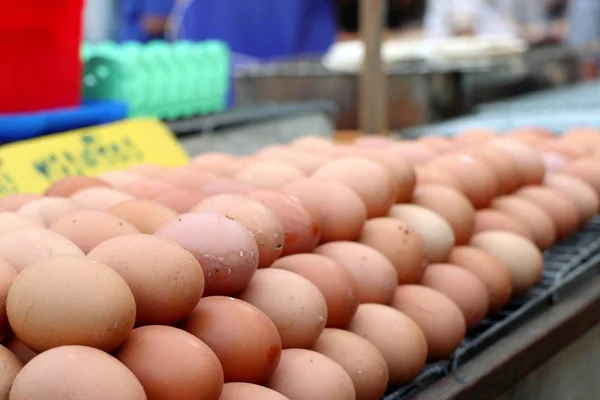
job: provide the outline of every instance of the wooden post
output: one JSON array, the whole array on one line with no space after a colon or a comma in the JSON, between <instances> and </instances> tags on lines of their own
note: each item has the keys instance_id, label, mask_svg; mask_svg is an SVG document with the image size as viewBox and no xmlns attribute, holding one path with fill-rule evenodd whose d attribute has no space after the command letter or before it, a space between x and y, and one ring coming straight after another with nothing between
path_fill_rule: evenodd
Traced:
<instances>
[{"instance_id":1,"label":"wooden post","mask_svg":"<svg viewBox=\"0 0 600 400\"><path fill-rule=\"evenodd\" d=\"M388 134L388 121L387 112L388 102L385 66L381 57L381 46L383 39L383 29L386 12L386 0L360 0L360 34L365 46L365 55L362 69L359 96L359 102L360 130L365 134Z\"/></svg>"}]
</instances>

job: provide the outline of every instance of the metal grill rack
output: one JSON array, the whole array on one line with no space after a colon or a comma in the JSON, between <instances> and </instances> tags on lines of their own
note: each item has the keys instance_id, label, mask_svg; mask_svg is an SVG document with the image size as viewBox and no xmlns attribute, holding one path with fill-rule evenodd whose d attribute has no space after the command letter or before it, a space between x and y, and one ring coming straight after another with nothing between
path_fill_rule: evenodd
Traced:
<instances>
[{"instance_id":1,"label":"metal grill rack","mask_svg":"<svg viewBox=\"0 0 600 400\"><path fill-rule=\"evenodd\" d=\"M483 321L473 330L469 332L458 349L450 359L433 364L429 364L417 378L408 385L390 390L383 400L405 400L427 388L431 384L440 379L479 354L492 344L509 333L532 317L550 307L555 303L561 300L562 296L590 277L598 273L600 265L600 214L585 227L544 252L544 269L541 281L525 295L514 299L498 314L487 318Z\"/></svg>"}]
</instances>

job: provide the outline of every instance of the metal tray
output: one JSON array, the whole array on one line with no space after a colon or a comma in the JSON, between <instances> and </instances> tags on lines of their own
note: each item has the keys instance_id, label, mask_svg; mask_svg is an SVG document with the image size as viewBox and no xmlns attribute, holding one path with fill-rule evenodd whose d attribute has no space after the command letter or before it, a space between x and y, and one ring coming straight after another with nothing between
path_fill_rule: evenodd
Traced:
<instances>
[{"instance_id":1,"label":"metal tray","mask_svg":"<svg viewBox=\"0 0 600 400\"><path fill-rule=\"evenodd\" d=\"M469 332L455 353L447 360L428 365L414 381L403 387L389 390L383 400L405 400L422 391L435 382L470 360L532 317L544 311L560 300L566 294L593 275L597 275L600 269L600 214L585 227L544 252L544 269L541 281L525 295L514 299L499 313L482 321L476 328Z\"/></svg>"}]
</instances>

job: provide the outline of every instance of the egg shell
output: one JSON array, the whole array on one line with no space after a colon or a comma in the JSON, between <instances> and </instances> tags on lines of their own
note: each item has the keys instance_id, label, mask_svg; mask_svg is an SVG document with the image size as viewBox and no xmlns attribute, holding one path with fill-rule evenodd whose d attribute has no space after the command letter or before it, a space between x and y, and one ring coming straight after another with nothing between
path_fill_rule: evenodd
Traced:
<instances>
[{"instance_id":1,"label":"egg shell","mask_svg":"<svg viewBox=\"0 0 600 400\"><path fill-rule=\"evenodd\" d=\"M532 243L526 239L512 233L499 231L490 231L477 234L473 237L470 245L488 252L500 261L508 270L511 276L511 281L513 289L513 294L521 294L525 292L532 286L536 284L541 278L543 267L543 259L540 250Z\"/></svg>"},{"instance_id":2,"label":"egg shell","mask_svg":"<svg viewBox=\"0 0 600 400\"><path fill-rule=\"evenodd\" d=\"M50 226L59 219L74 212L85 210L85 207L70 199L59 197L45 197L43 198L34 200L26 204L19 209L18 213L26 217L40 221L45 226Z\"/></svg>"},{"instance_id":3,"label":"egg shell","mask_svg":"<svg viewBox=\"0 0 600 400\"><path fill-rule=\"evenodd\" d=\"M258 263L258 268L265 268L271 266L275 260L279 257L283 249L284 243L284 232L282 224L276 214L267 207L261 203L244 196L232 194L224 195L212 196L205 199L191 209L195 212L205 212L221 214L240 223L250 231L257 245L259 254Z\"/></svg>"},{"instance_id":4,"label":"egg shell","mask_svg":"<svg viewBox=\"0 0 600 400\"><path fill-rule=\"evenodd\" d=\"M285 270L296 273L306 278L310 281L320 290L327 304L328 316L326 326L334 328L345 328L353 316L359 304L358 287L349 272L341 265L332 259L322 255L316 254L299 254L288 256L281 258L274 263L271 267Z\"/></svg>"},{"instance_id":5,"label":"egg shell","mask_svg":"<svg viewBox=\"0 0 600 400\"><path fill-rule=\"evenodd\" d=\"M579 127L573 127L563 132L561 136L561 139L568 142L578 143L583 145L589 148L594 148L600 146L600 135L598 129L593 127L581 126Z\"/></svg>"},{"instance_id":6,"label":"egg shell","mask_svg":"<svg viewBox=\"0 0 600 400\"><path fill-rule=\"evenodd\" d=\"M298 198L318 220L321 231L321 241L325 242L341 240L356 240L359 236L366 219L367 211L364 203L356 192L339 182L311 179L307 178L295 181L282 187L280 191Z\"/></svg>"},{"instance_id":7,"label":"egg shell","mask_svg":"<svg viewBox=\"0 0 600 400\"><path fill-rule=\"evenodd\" d=\"M30 361L39 354L30 349L17 338L13 336L7 341L5 341L6 348L10 350L20 361L24 365Z\"/></svg>"},{"instance_id":8,"label":"egg shell","mask_svg":"<svg viewBox=\"0 0 600 400\"><path fill-rule=\"evenodd\" d=\"M41 196L37 194L25 193L19 193L15 194L9 195L0 198L0 210L12 212L16 211L24 205L31 201L41 198Z\"/></svg>"},{"instance_id":9,"label":"egg shell","mask_svg":"<svg viewBox=\"0 0 600 400\"><path fill-rule=\"evenodd\" d=\"M176 188L174 189L170 189L162 192L153 198L154 201L179 213L187 213L206 196L199 192L181 188Z\"/></svg>"},{"instance_id":10,"label":"egg shell","mask_svg":"<svg viewBox=\"0 0 600 400\"><path fill-rule=\"evenodd\" d=\"M172 170L160 176L160 180L178 187L194 191L199 190L205 182L218 176L215 173L200 171L196 168L192 168L185 166L187 167L177 168Z\"/></svg>"},{"instance_id":11,"label":"egg shell","mask_svg":"<svg viewBox=\"0 0 600 400\"><path fill-rule=\"evenodd\" d=\"M282 343L277 328L267 315L256 307L242 300L221 296L211 296L201 300L193 311L180 327L197 337L209 346L218 358L223 368L225 382L243 382L263 384L268 380L279 363L282 349Z\"/></svg>"},{"instance_id":12,"label":"egg shell","mask_svg":"<svg viewBox=\"0 0 600 400\"><path fill-rule=\"evenodd\" d=\"M454 248L450 254L448 261L450 263L466 269L473 273L485 286L488 293L489 301L489 311L493 313L498 311L508 303L512 294L512 289L511 276L509 270L495 257L490 253L471 246L460 246Z\"/></svg>"},{"instance_id":13,"label":"egg shell","mask_svg":"<svg viewBox=\"0 0 600 400\"><path fill-rule=\"evenodd\" d=\"M82 176L71 176L62 179L54 183L45 191L44 195L54 197L69 197L80 190L92 187L110 187L110 184L104 180L92 177Z\"/></svg>"},{"instance_id":14,"label":"egg shell","mask_svg":"<svg viewBox=\"0 0 600 400\"><path fill-rule=\"evenodd\" d=\"M294 400L309 400L319 398L331 400L352 400L356 398L354 387L352 381L345 370L338 364L326 356L310 350L300 349L287 349L282 352L281 362L266 386Z\"/></svg>"},{"instance_id":15,"label":"egg shell","mask_svg":"<svg viewBox=\"0 0 600 400\"><path fill-rule=\"evenodd\" d=\"M424 207L411 204L400 204L392 207L390 211L390 216L401 220L416 231L418 235L422 238L425 244L425 257L428 262L441 262L446 260L451 250L455 243L455 239L453 231L450 225L438 214Z\"/></svg>"},{"instance_id":16,"label":"egg shell","mask_svg":"<svg viewBox=\"0 0 600 400\"><path fill-rule=\"evenodd\" d=\"M193 158L189 166L194 168L198 168L202 171L211 172L221 176L232 176L242 168L242 166L236 158L229 154L212 152L214 153L207 153L199 155Z\"/></svg>"},{"instance_id":17,"label":"egg shell","mask_svg":"<svg viewBox=\"0 0 600 400\"><path fill-rule=\"evenodd\" d=\"M427 164L436 157L437 153L436 151L424 144L414 141L398 141L389 146L390 151L414 165L420 165Z\"/></svg>"},{"instance_id":18,"label":"egg shell","mask_svg":"<svg viewBox=\"0 0 600 400\"><path fill-rule=\"evenodd\" d=\"M17 273L20 272L28 266L49 257L57 255L84 255L83 251L76 245L68 239L54 232L47 229L33 228L28 228L0 235L0 256L5 260L14 268Z\"/></svg>"},{"instance_id":19,"label":"egg shell","mask_svg":"<svg viewBox=\"0 0 600 400\"><path fill-rule=\"evenodd\" d=\"M225 384L220 399L218 400L253 400L257 399L266 400L291 400L283 395L268 388L255 384L240 382L231 382Z\"/></svg>"},{"instance_id":20,"label":"egg shell","mask_svg":"<svg viewBox=\"0 0 600 400\"><path fill-rule=\"evenodd\" d=\"M113 187L120 190L128 186L134 182L143 178L141 175L126 171L110 171L99 175L98 178L109 183Z\"/></svg>"},{"instance_id":21,"label":"egg shell","mask_svg":"<svg viewBox=\"0 0 600 400\"><path fill-rule=\"evenodd\" d=\"M143 386L148 400L170 399L187 400L219 400L224 382L222 369L217 357L207 345L194 336L182 330L169 326L151 325L134 329L115 355L133 373Z\"/></svg>"},{"instance_id":22,"label":"egg shell","mask_svg":"<svg viewBox=\"0 0 600 400\"><path fill-rule=\"evenodd\" d=\"M6 304L8 291L13 282L17 275L17 273L13 267L6 261L0 257L0 334L4 335L9 332L9 326L7 317L6 312Z\"/></svg>"},{"instance_id":23,"label":"egg shell","mask_svg":"<svg viewBox=\"0 0 600 400\"><path fill-rule=\"evenodd\" d=\"M133 198L144 199L153 199L162 193L167 191L176 189L178 187L171 183L155 178L147 178L147 177L135 181L123 189L122 190Z\"/></svg>"},{"instance_id":24,"label":"egg shell","mask_svg":"<svg viewBox=\"0 0 600 400\"><path fill-rule=\"evenodd\" d=\"M333 147L334 143L330 138L319 136L306 135L308 136L303 136L292 141L290 144L291 148L307 151L320 150L329 148Z\"/></svg>"},{"instance_id":25,"label":"egg shell","mask_svg":"<svg viewBox=\"0 0 600 400\"><path fill-rule=\"evenodd\" d=\"M108 351L114 350L126 339L134 325L136 311L135 300L131 291L124 280L110 267L88 259L83 256L69 255L60 255L47 258L29 266L19 273L10 287L7 298L7 313L10 325L16 336L28 347L37 352L44 351L55 347L69 345L84 345Z\"/></svg>"},{"instance_id":26,"label":"egg shell","mask_svg":"<svg viewBox=\"0 0 600 400\"><path fill-rule=\"evenodd\" d=\"M314 252L330 258L336 261L348 271L352 277L357 287L359 300L360 303L373 303L390 304L396 285L398 273L389 259L380 252L371 247L360 243L345 241L326 243L316 248Z\"/></svg>"},{"instance_id":27,"label":"egg shell","mask_svg":"<svg viewBox=\"0 0 600 400\"><path fill-rule=\"evenodd\" d=\"M456 147L455 143L448 138L434 135L426 135L419 138L419 142L427 146L435 151L439 154L451 152Z\"/></svg>"},{"instance_id":28,"label":"egg shell","mask_svg":"<svg viewBox=\"0 0 600 400\"><path fill-rule=\"evenodd\" d=\"M368 135L365 136L363 135L355 138L352 142L353 145L360 148L377 148L384 149L390 146L396 142L392 139L387 137Z\"/></svg>"},{"instance_id":29,"label":"egg shell","mask_svg":"<svg viewBox=\"0 0 600 400\"><path fill-rule=\"evenodd\" d=\"M79 191L69 197L73 200L88 209L98 211L104 211L121 202L132 199L132 196L121 192L111 188L101 187L91 187Z\"/></svg>"},{"instance_id":30,"label":"egg shell","mask_svg":"<svg viewBox=\"0 0 600 400\"><path fill-rule=\"evenodd\" d=\"M498 134L496 131L486 127L470 127L459 132L455 137L455 141L459 143L469 144L478 143L484 143L490 140L495 139Z\"/></svg>"},{"instance_id":31,"label":"egg shell","mask_svg":"<svg viewBox=\"0 0 600 400\"><path fill-rule=\"evenodd\" d=\"M544 185L553 189L561 193L574 203L578 209L579 215L580 226L586 225L597 213L600 207L600 200L597 194L591 186L581 179L565 174L546 174L544 182Z\"/></svg>"},{"instance_id":32,"label":"egg shell","mask_svg":"<svg viewBox=\"0 0 600 400\"><path fill-rule=\"evenodd\" d=\"M258 262L258 249L255 241L248 229L238 222L223 215L211 213L189 213L183 214L159 228L154 234L177 243L194 255L201 265L205 278L204 296L219 295L232 295L244 289L252 277L257 268Z\"/></svg>"},{"instance_id":33,"label":"egg shell","mask_svg":"<svg viewBox=\"0 0 600 400\"><path fill-rule=\"evenodd\" d=\"M15 212L0 212L0 235L15 231L22 229L33 228L44 228L43 224L37 220L26 217L19 214Z\"/></svg>"},{"instance_id":34,"label":"egg shell","mask_svg":"<svg viewBox=\"0 0 600 400\"><path fill-rule=\"evenodd\" d=\"M147 400L144 389L132 372L112 356L102 351L93 348L81 346L62 346L45 352L34 358L22 369L14 380L10 394L10 398L14 400L47 400L51 392L52 398L61 399L73 398L91 400Z\"/></svg>"},{"instance_id":35,"label":"egg shell","mask_svg":"<svg viewBox=\"0 0 600 400\"><path fill-rule=\"evenodd\" d=\"M600 174L598 174L598 170L600 170L600 160L589 158L583 158L568 164L561 172L581 179L593 187L597 194L600 196Z\"/></svg>"},{"instance_id":36,"label":"egg shell","mask_svg":"<svg viewBox=\"0 0 600 400\"><path fill-rule=\"evenodd\" d=\"M165 174L169 171L169 168L160 165L149 163L144 163L129 167L128 171L139 174L146 177L152 177L150 178L158 177Z\"/></svg>"},{"instance_id":37,"label":"egg shell","mask_svg":"<svg viewBox=\"0 0 600 400\"><path fill-rule=\"evenodd\" d=\"M8 400L12 385L15 378L21 370L23 366L22 362L8 349L4 346L0 345L0 362L2 366L2 372L0 375L0 399L4 399Z\"/></svg>"},{"instance_id":38,"label":"egg shell","mask_svg":"<svg viewBox=\"0 0 600 400\"><path fill-rule=\"evenodd\" d=\"M289 271L278 269L262 269L257 271L245 290L236 297L253 305L265 313L273 322L277 328L281 337L283 348L310 348L324 329L327 319L327 305L325 299L317 287L307 279L299 275Z\"/></svg>"},{"instance_id":39,"label":"egg shell","mask_svg":"<svg viewBox=\"0 0 600 400\"><path fill-rule=\"evenodd\" d=\"M464 188L462 184L458 179L438 168L435 168L428 165L420 165L415 168L417 187L424 185L429 185L431 184L447 186L462 193L464 192Z\"/></svg>"},{"instance_id":40,"label":"egg shell","mask_svg":"<svg viewBox=\"0 0 600 400\"><path fill-rule=\"evenodd\" d=\"M205 197L223 194L245 194L257 189L255 185L237 180L219 177L214 179L209 180L203 184L199 190Z\"/></svg>"},{"instance_id":41,"label":"egg shell","mask_svg":"<svg viewBox=\"0 0 600 400\"><path fill-rule=\"evenodd\" d=\"M475 225L474 234L486 231L495 230L508 231L519 235L533 242L535 238L528 226L522 221L509 213L493 209L484 209L482 210L478 210L475 215Z\"/></svg>"},{"instance_id":42,"label":"egg shell","mask_svg":"<svg viewBox=\"0 0 600 400\"><path fill-rule=\"evenodd\" d=\"M284 185L289 182L306 177L305 172L299 168L291 164L278 161L263 160L254 162L244 168L235 175L235 179L251 184L262 189L276 189Z\"/></svg>"},{"instance_id":43,"label":"egg shell","mask_svg":"<svg viewBox=\"0 0 600 400\"><path fill-rule=\"evenodd\" d=\"M425 262L426 244L418 233L406 223L396 218L384 217L368 220L365 224L359 242L371 247L377 250L387 257L397 271L397 284L418 282L421 276Z\"/></svg>"},{"instance_id":44,"label":"egg shell","mask_svg":"<svg viewBox=\"0 0 600 400\"><path fill-rule=\"evenodd\" d=\"M389 306L378 304L361 304L347 330L364 338L376 347L380 351L387 363L389 372L389 385L402 385L411 381L417 376L424 366L427 358L428 347L425 335L415 322L405 314Z\"/></svg>"},{"instance_id":45,"label":"egg shell","mask_svg":"<svg viewBox=\"0 0 600 400\"><path fill-rule=\"evenodd\" d=\"M389 373L386 361L378 349L364 338L350 332L338 329L326 328L311 349L328 357L344 368L352 380L357 399L366 400L378 400L382 398L387 388Z\"/></svg>"},{"instance_id":46,"label":"egg shell","mask_svg":"<svg viewBox=\"0 0 600 400\"><path fill-rule=\"evenodd\" d=\"M514 159L500 149L498 149L491 147L482 147L478 145L461 149L459 153L466 153L487 164L494 170L498 178L499 186L499 190L498 194L505 194L513 192L520 184L519 171L518 166Z\"/></svg>"},{"instance_id":47,"label":"egg shell","mask_svg":"<svg viewBox=\"0 0 600 400\"><path fill-rule=\"evenodd\" d=\"M545 166L541 154L535 149L528 144L511 139L502 138L489 141L488 145L503 151L515 161L519 170L520 185L533 185L542 183L545 173Z\"/></svg>"},{"instance_id":48,"label":"egg shell","mask_svg":"<svg viewBox=\"0 0 600 400\"><path fill-rule=\"evenodd\" d=\"M268 146L258 151L255 155L258 160L267 160L285 162L294 166L302 170L305 174L310 175L324 163L329 160L328 156L322 154L310 153L284 146Z\"/></svg>"},{"instance_id":49,"label":"egg shell","mask_svg":"<svg viewBox=\"0 0 600 400\"><path fill-rule=\"evenodd\" d=\"M107 265L116 271L125 281L132 291L136 304L136 325L160 324L167 325L174 324L188 315L194 309L201 297L204 289L204 273L196 258L189 252L177 244L155 236L143 234L116 236L100 244L88 253L88 258Z\"/></svg>"},{"instance_id":50,"label":"egg shell","mask_svg":"<svg viewBox=\"0 0 600 400\"><path fill-rule=\"evenodd\" d=\"M273 191L254 191L245 195L249 198L260 202L270 209L278 218L281 223L284 233L284 242L283 249L280 256L283 256L300 253L311 253L317 245L321 237L321 232L318 220L302 203L299 199L293 196Z\"/></svg>"},{"instance_id":51,"label":"egg shell","mask_svg":"<svg viewBox=\"0 0 600 400\"><path fill-rule=\"evenodd\" d=\"M392 307L402 312L411 318L419 327L425 335L428 346L428 360L433 361L440 360L448 357L458 348L465 336L467 327L461 309L449 298L440 292L421 285L399 285L395 292Z\"/></svg>"},{"instance_id":52,"label":"egg shell","mask_svg":"<svg viewBox=\"0 0 600 400\"><path fill-rule=\"evenodd\" d=\"M127 221L142 233L151 234L155 232L160 226L177 217L177 213L173 210L157 202L148 200L138 199L132 199L117 204L107 210L107 213Z\"/></svg>"}]
</instances>

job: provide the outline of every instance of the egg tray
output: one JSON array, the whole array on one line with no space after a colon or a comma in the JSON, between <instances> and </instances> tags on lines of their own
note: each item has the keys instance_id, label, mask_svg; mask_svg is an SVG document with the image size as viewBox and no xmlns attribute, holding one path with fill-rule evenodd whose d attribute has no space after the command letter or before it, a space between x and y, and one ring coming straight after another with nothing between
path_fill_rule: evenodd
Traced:
<instances>
[{"instance_id":1,"label":"egg tray","mask_svg":"<svg viewBox=\"0 0 600 400\"><path fill-rule=\"evenodd\" d=\"M495 315L487 318L469 332L457 350L449 359L427 365L418 377L411 383L399 388L390 388L383 400L405 400L423 391L438 380L449 374L482 352L491 345L507 335L529 319L549 308L566 294L575 289L589 278L599 272L600 262L600 215L597 215L588 225L558 243L544 252L544 268L541 281L524 295L513 299L505 308Z\"/></svg>"}]
</instances>

